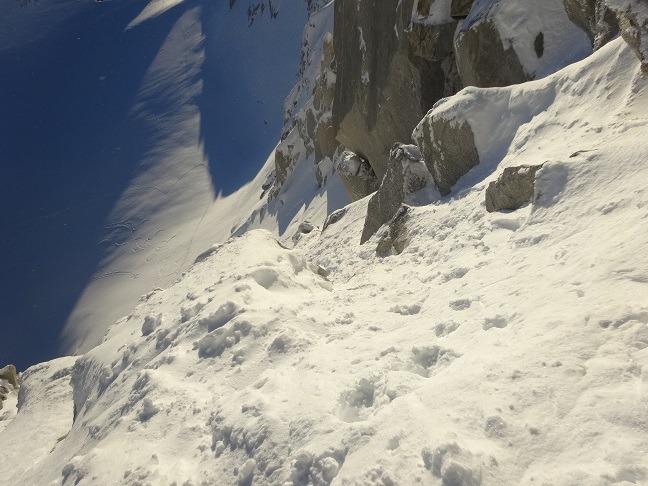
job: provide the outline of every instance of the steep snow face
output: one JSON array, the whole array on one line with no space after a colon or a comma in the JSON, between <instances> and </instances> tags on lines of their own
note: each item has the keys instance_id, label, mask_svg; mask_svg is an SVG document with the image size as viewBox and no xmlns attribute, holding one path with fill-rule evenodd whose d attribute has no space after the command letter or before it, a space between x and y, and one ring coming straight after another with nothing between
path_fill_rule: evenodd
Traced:
<instances>
[{"instance_id":1,"label":"steep snow face","mask_svg":"<svg viewBox=\"0 0 648 486\"><path fill-rule=\"evenodd\" d=\"M0 484L22 484L19 478L32 468L38 468L43 460L47 462L59 444L64 440L72 425L73 413L72 391L70 376L76 357L66 357L31 367L21 378L25 381L21 385L17 403L17 414L0 422L0 429L2 429L2 441L3 459L0 463Z\"/></svg>"},{"instance_id":2,"label":"steep snow face","mask_svg":"<svg viewBox=\"0 0 648 486\"><path fill-rule=\"evenodd\" d=\"M0 226L1 274L0 293L13 296L0 302L0 320L7 323L7 339L16 344L4 357L22 367L55 354L57 337L67 319L63 348L68 352L87 350L99 342L107 327L129 311L143 292L173 283L201 251L228 237L236 223L230 204L220 202L254 178L281 134L283 100L292 87L298 69L300 36L307 17L308 1L272 0L279 13L273 20L267 13L260 15L249 29L245 3L230 8L227 2L130 1L118 0L110 2L41 0L37 2L4 2L0 22L0 68L11 75L0 78L0 134L0 202L4 208ZM243 221L253 211L245 206ZM260 181L254 200L262 193Z\"/></svg>"},{"instance_id":3,"label":"steep snow face","mask_svg":"<svg viewBox=\"0 0 648 486\"><path fill-rule=\"evenodd\" d=\"M476 105L474 89L436 108L448 114L480 110L498 121L501 99L516 100L517 110L529 114L508 125L511 135L496 139L497 148L456 185L451 196L410 211L408 245L400 255L376 256L377 236L359 246L368 197L348 206L323 230L308 228L292 241L280 243L267 231L252 231L211 249L171 288L146 294L137 308L111 328L100 345L75 361L71 375L72 403L69 392L51 399L76 417L67 434L35 467L6 471L5 484L167 484L278 485L455 484L478 485L525 484L606 485L625 482L643 484L648 477L648 402L646 395L648 360L648 218L648 167L644 155L648 129L648 86L630 49L619 38L586 60L543 80L521 86L491 90L492 100ZM486 213L483 190L506 166L544 162L537 176L535 202L515 212ZM47 387L57 362L27 371L23 386L35 391ZM11 434L46 424L50 415L36 414ZM0 443L7 441L8 428L0 434ZM536 93L554 93L548 101Z\"/></svg>"}]
</instances>

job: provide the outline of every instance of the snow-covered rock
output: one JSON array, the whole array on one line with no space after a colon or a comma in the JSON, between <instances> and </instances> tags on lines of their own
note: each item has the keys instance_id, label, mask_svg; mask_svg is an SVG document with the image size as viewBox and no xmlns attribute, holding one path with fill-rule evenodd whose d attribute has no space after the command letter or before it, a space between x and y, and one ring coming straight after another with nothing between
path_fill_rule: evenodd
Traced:
<instances>
[{"instance_id":1,"label":"snow-covered rock","mask_svg":"<svg viewBox=\"0 0 648 486\"><path fill-rule=\"evenodd\" d=\"M491 87L511 85L546 76L571 63L582 59L592 51L586 35L568 18L562 0L547 0L539 3L534 0L477 0L473 5L469 15L462 23L455 39L455 52L462 81L465 86Z\"/></svg>"},{"instance_id":2,"label":"snow-covered rock","mask_svg":"<svg viewBox=\"0 0 648 486\"><path fill-rule=\"evenodd\" d=\"M472 168L479 163L479 155L475 145L475 137L470 123L466 120L458 120L454 117L457 113L452 109L448 117L443 109L448 107L450 103L441 104L430 111L416 128L413 137L420 149L427 167L442 195L447 195L455 183ZM470 109L470 104L464 104L465 108Z\"/></svg>"},{"instance_id":3,"label":"snow-covered rock","mask_svg":"<svg viewBox=\"0 0 648 486\"><path fill-rule=\"evenodd\" d=\"M376 191L380 185L380 181L376 176L370 164L349 150L345 150L336 158L335 163L336 169L344 185L345 189L351 200L356 201L365 197Z\"/></svg>"},{"instance_id":4,"label":"snow-covered rock","mask_svg":"<svg viewBox=\"0 0 648 486\"><path fill-rule=\"evenodd\" d=\"M586 32L592 43L595 49L600 48L616 36L619 32L618 20L614 11L610 9L604 0L563 0L567 14L574 23Z\"/></svg>"}]
</instances>

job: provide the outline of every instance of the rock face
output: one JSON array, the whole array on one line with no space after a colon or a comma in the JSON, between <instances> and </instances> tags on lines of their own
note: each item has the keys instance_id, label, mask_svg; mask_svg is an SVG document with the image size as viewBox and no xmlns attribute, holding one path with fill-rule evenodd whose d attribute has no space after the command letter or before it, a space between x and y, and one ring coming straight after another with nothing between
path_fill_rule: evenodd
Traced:
<instances>
[{"instance_id":1,"label":"rock face","mask_svg":"<svg viewBox=\"0 0 648 486\"><path fill-rule=\"evenodd\" d=\"M619 33L619 25L615 13L606 5L605 0L563 0L566 11L572 22L585 31L592 43L595 50L603 46Z\"/></svg>"},{"instance_id":2,"label":"rock face","mask_svg":"<svg viewBox=\"0 0 648 486\"><path fill-rule=\"evenodd\" d=\"M10 364L0 369L0 379L5 380L10 384L16 389L18 388L17 373L15 366Z\"/></svg>"},{"instance_id":3,"label":"rock face","mask_svg":"<svg viewBox=\"0 0 648 486\"><path fill-rule=\"evenodd\" d=\"M295 166L309 159L315 166L315 176L320 187L326 183L326 179L333 169L333 158L340 144L335 139L336 132L332 123L332 109L335 81L333 39L333 7L322 0L308 1L310 17L303 35L299 79L286 101L284 107L284 127L280 142L275 151L275 178L267 189L269 200L277 197Z\"/></svg>"},{"instance_id":4,"label":"rock face","mask_svg":"<svg viewBox=\"0 0 648 486\"><path fill-rule=\"evenodd\" d=\"M410 140L411 131L428 109L441 97L451 94L457 89L452 82L447 82L447 74L453 71L451 36L454 30L454 21L448 17L448 25L436 25L418 21L418 15L425 17L434 3L451 1L441 0L420 2L412 25L413 0L336 0L335 8L334 48L337 68L333 112L333 125L340 143L369 162L378 178L382 178L387 170L390 148L394 142Z\"/></svg>"},{"instance_id":5,"label":"rock face","mask_svg":"<svg viewBox=\"0 0 648 486\"><path fill-rule=\"evenodd\" d=\"M502 37L494 21L488 18L484 20L478 16L465 20L455 40L455 45L457 64L462 81L466 86L489 87L506 86L521 83L529 80L515 51L511 44L505 49Z\"/></svg>"},{"instance_id":6,"label":"rock face","mask_svg":"<svg viewBox=\"0 0 648 486\"><path fill-rule=\"evenodd\" d=\"M505 168L503 172L496 181L490 183L486 190L485 202L487 211L491 212L505 210L513 210L517 209L526 203L532 201L534 194L536 172L543 166L541 165L530 166L524 165L522 166Z\"/></svg>"},{"instance_id":7,"label":"rock face","mask_svg":"<svg viewBox=\"0 0 648 486\"><path fill-rule=\"evenodd\" d=\"M403 203L412 203L416 202L412 197L416 192L428 187L430 191L424 197L426 203L438 196L434 187L433 181L422 159L418 147L411 145L395 144L390 153L390 161L387 171L377 192L369 201L367 213L361 239L361 243L365 242L384 224L393 218Z\"/></svg>"},{"instance_id":8,"label":"rock face","mask_svg":"<svg viewBox=\"0 0 648 486\"><path fill-rule=\"evenodd\" d=\"M379 239L376 249L376 254L380 256L386 256L392 253L392 248L395 253L399 254L403 252L407 245L407 239L408 233L406 224L409 218L410 207L403 205L397 210L395 215L389 223L388 227Z\"/></svg>"},{"instance_id":9,"label":"rock face","mask_svg":"<svg viewBox=\"0 0 648 486\"><path fill-rule=\"evenodd\" d=\"M358 155L346 150L336 160L336 168L342 180L347 193L353 201L357 201L378 190L380 183L368 161L361 159Z\"/></svg>"},{"instance_id":10,"label":"rock face","mask_svg":"<svg viewBox=\"0 0 648 486\"><path fill-rule=\"evenodd\" d=\"M422 153L428 169L442 195L447 195L455 183L472 168L479 163L479 155L475 146L474 136L468 121L457 122L431 112L421 122L414 132L413 136Z\"/></svg>"},{"instance_id":11,"label":"rock face","mask_svg":"<svg viewBox=\"0 0 648 486\"><path fill-rule=\"evenodd\" d=\"M472 6L475 0L452 0L451 7L451 16L456 19L461 19L466 18L469 14Z\"/></svg>"}]
</instances>

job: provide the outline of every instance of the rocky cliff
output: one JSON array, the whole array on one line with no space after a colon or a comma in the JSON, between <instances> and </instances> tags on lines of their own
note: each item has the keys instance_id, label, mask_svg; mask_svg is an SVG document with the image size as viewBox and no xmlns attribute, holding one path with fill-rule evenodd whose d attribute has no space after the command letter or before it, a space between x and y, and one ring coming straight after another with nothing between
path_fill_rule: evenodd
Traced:
<instances>
[{"instance_id":1,"label":"rocky cliff","mask_svg":"<svg viewBox=\"0 0 648 486\"><path fill-rule=\"evenodd\" d=\"M432 180L442 195L449 195L453 185L481 161L470 123L427 113L439 102L459 92L464 86L484 88L507 86L545 77L599 49L621 32L646 69L648 52L645 47L647 14L645 4L638 0L548 0L540 4L532 0L387 0L337 0L311 18L304 36L301 78L286 107L286 129L275 154L276 182L271 195L276 195L300 159L311 158L320 187L336 171L352 200L358 200L377 190L390 170L390 150L395 143L417 143Z\"/></svg>"}]
</instances>

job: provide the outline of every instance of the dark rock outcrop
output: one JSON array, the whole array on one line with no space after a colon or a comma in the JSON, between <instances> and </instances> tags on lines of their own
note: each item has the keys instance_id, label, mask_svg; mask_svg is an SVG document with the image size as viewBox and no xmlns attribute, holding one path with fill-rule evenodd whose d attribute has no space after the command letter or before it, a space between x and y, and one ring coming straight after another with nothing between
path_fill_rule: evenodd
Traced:
<instances>
[{"instance_id":1,"label":"dark rock outcrop","mask_svg":"<svg viewBox=\"0 0 648 486\"><path fill-rule=\"evenodd\" d=\"M475 0L452 0L451 7L451 16L456 19L466 18L469 14L472 6Z\"/></svg>"},{"instance_id":2,"label":"dark rock outcrop","mask_svg":"<svg viewBox=\"0 0 648 486\"><path fill-rule=\"evenodd\" d=\"M416 129L413 135L417 144L420 148L427 167L442 195L448 195L452 187L462 176L479 163L479 155L475 146L473 131L467 121L457 122L431 112L424 118Z\"/></svg>"},{"instance_id":3,"label":"dark rock outcrop","mask_svg":"<svg viewBox=\"0 0 648 486\"><path fill-rule=\"evenodd\" d=\"M392 253L392 249L397 254L401 254L407 246L407 239L408 233L406 224L409 219L409 215L410 207L403 205L398 209L387 228L381 236L377 244L376 250L376 254L380 256L386 256Z\"/></svg>"},{"instance_id":4,"label":"dark rock outcrop","mask_svg":"<svg viewBox=\"0 0 648 486\"><path fill-rule=\"evenodd\" d=\"M522 83L529 80L529 76L525 73L521 63L512 45L505 49L501 36L493 20L487 18L483 20L478 17L474 19L466 19L455 40L455 52L458 69L464 86L491 87L505 86Z\"/></svg>"},{"instance_id":5,"label":"dark rock outcrop","mask_svg":"<svg viewBox=\"0 0 648 486\"><path fill-rule=\"evenodd\" d=\"M411 131L426 112L440 98L454 93L458 87L447 82L447 73L453 73L452 38L455 22L440 26L412 20L413 0L335 0L334 44L336 63L336 79L333 109L333 126L337 133L337 140L344 146L368 161L378 177L382 178L387 170L390 148L394 142L410 140ZM426 15L433 1L419 3L419 15Z\"/></svg>"},{"instance_id":6,"label":"dark rock outcrop","mask_svg":"<svg viewBox=\"0 0 648 486\"><path fill-rule=\"evenodd\" d=\"M543 165L528 166L530 165L524 165L515 167L506 167L498 179L489 184L486 190L485 201L486 208L488 212L507 210L514 210L533 200L535 187L535 174Z\"/></svg>"},{"instance_id":7,"label":"dark rock outcrop","mask_svg":"<svg viewBox=\"0 0 648 486\"><path fill-rule=\"evenodd\" d=\"M391 150L389 166L379 189L369 201L367 213L360 243L366 242L384 224L392 219L403 203L409 203L413 194L427 187L431 189L428 199L433 199L436 195L433 181L422 159L418 147L411 145L395 144Z\"/></svg>"},{"instance_id":8,"label":"dark rock outcrop","mask_svg":"<svg viewBox=\"0 0 648 486\"><path fill-rule=\"evenodd\" d=\"M378 189L380 182L376 176L370 164L352 152L348 151L344 151L336 160L335 166L347 192L353 202L365 197L374 192Z\"/></svg>"},{"instance_id":9,"label":"dark rock outcrop","mask_svg":"<svg viewBox=\"0 0 648 486\"><path fill-rule=\"evenodd\" d=\"M335 224L341 220L345 217L348 211L348 206L337 210L333 212L329 215L324 223L322 229L322 233L330 226Z\"/></svg>"}]
</instances>

